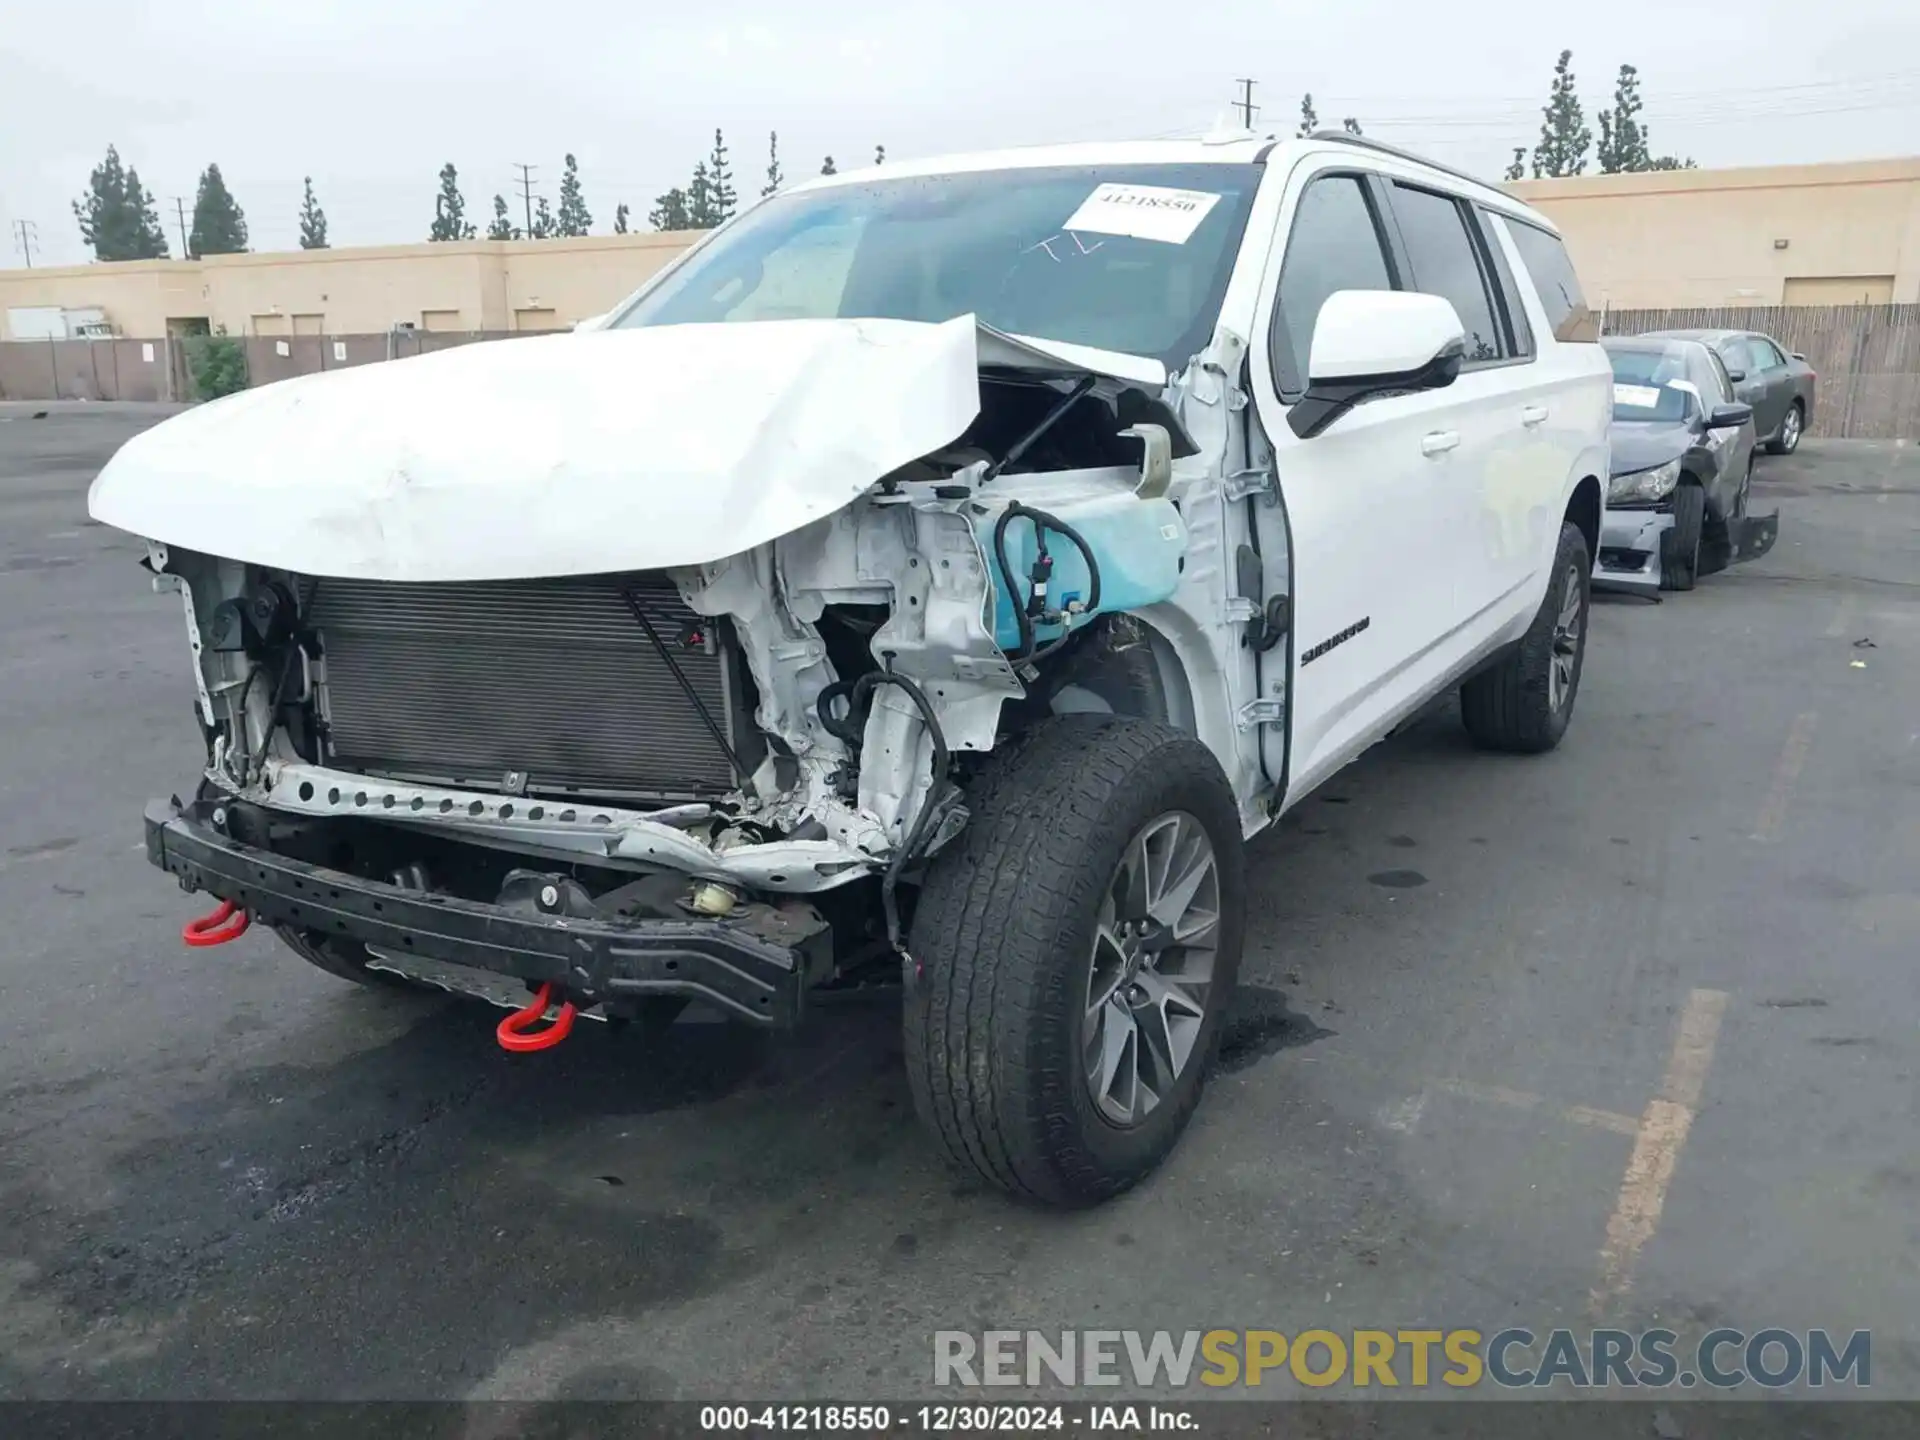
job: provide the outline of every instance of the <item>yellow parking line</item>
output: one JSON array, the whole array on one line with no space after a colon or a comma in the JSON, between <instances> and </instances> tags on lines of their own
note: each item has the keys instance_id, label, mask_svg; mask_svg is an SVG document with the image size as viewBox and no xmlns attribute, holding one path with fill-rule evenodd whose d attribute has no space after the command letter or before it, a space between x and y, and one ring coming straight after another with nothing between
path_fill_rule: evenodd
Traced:
<instances>
[{"instance_id":1,"label":"yellow parking line","mask_svg":"<svg viewBox=\"0 0 1920 1440\"><path fill-rule=\"evenodd\" d=\"M1797 716L1790 729L1774 772L1772 783L1761 808L1752 838L1769 843L1778 838L1794 784L1804 764L1818 716L1812 711Z\"/></svg>"},{"instance_id":2,"label":"yellow parking line","mask_svg":"<svg viewBox=\"0 0 1920 1440\"><path fill-rule=\"evenodd\" d=\"M1728 996L1720 990L1694 989L1682 1013L1660 1096L1650 1101L1638 1124L1634 1145L1599 1256L1599 1277L1590 1295L1589 1310L1596 1318L1631 1287L1636 1259L1658 1228L1667 1191L1696 1112Z\"/></svg>"}]
</instances>

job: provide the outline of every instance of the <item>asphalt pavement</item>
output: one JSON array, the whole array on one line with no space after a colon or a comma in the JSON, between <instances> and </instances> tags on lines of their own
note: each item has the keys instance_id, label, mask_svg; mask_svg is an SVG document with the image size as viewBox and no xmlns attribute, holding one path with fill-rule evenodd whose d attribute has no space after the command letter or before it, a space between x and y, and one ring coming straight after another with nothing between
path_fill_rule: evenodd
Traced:
<instances>
[{"instance_id":1,"label":"asphalt pavement","mask_svg":"<svg viewBox=\"0 0 1920 1440\"><path fill-rule=\"evenodd\" d=\"M595 1026L541 1056L507 1056L491 1038L498 1012L465 1000L358 990L310 968L261 933L214 951L183 950L178 927L204 907L145 863L138 822L148 796L191 787L199 751L178 599L150 591L136 542L85 519L85 485L111 450L153 417L103 409L0 421L0 1397L904 1397L929 1393L935 1330L1583 1326L1871 1329L1875 1394L1920 1397L1920 678L1920 449L1825 441L1759 466L1755 508L1783 511L1778 548L1682 597L1598 599L1577 717L1560 752L1531 760L1476 754L1448 710L1374 751L1255 844L1249 951L1221 1072L1173 1162L1137 1192L1094 1212L1062 1216L1017 1205L949 1174L915 1124L901 1064L896 1001L843 1001L789 1040L683 1023L653 1048Z\"/></svg>"}]
</instances>

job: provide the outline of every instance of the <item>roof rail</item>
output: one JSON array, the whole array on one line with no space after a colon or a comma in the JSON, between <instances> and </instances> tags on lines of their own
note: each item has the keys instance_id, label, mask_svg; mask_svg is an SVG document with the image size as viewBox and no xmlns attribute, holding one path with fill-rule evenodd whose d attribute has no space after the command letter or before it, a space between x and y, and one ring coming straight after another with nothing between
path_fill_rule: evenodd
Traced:
<instances>
[{"instance_id":1,"label":"roof rail","mask_svg":"<svg viewBox=\"0 0 1920 1440\"><path fill-rule=\"evenodd\" d=\"M1497 185L1483 178L1436 161L1412 151L1340 129L1321 129L1313 132L1307 138L1317 141L1339 142L1389 155L1439 171L1465 181L1491 189L1499 189Z\"/></svg>"}]
</instances>

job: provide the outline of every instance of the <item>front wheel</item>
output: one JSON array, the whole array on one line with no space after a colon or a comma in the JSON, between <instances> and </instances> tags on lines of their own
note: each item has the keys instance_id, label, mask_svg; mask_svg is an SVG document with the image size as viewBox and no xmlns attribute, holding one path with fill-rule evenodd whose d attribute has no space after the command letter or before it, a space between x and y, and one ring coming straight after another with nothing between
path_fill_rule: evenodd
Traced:
<instances>
[{"instance_id":1,"label":"front wheel","mask_svg":"<svg viewBox=\"0 0 1920 1440\"><path fill-rule=\"evenodd\" d=\"M1704 488L1690 481L1682 481L1674 493L1674 523L1660 536L1660 590L1681 592L1693 590L1701 571L1701 553L1706 521L1706 498Z\"/></svg>"},{"instance_id":2,"label":"front wheel","mask_svg":"<svg viewBox=\"0 0 1920 1440\"><path fill-rule=\"evenodd\" d=\"M1135 1185L1170 1153L1200 1100L1240 961L1244 908L1244 867L1239 809L1212 753L1190 736L1145 720L1081 714L1044 719L1015 749L993 755L969 792L969 828L931 866L914 916L905 1002L905 1050L916 1110L955 1164L1014 1194L1062 1206L1093 1204Z\"/></svg>"},{"instance_id":3,"label":"front wheel","mask_svg":"<svg viewBox=\"0 0 1920 1440\"><path fill-rule=\"evenodd\" d=\"M1575 524L1564 522L1547 591L1534 620L1516 647L1496 665L1464 682L1460 691L1462 720L1472 740L1485 749L1520 753L1541 753L1556 747L1569 724L1582 672L1589 611L1591 561L1585 537Z\"/></svg>"}]
</instances>

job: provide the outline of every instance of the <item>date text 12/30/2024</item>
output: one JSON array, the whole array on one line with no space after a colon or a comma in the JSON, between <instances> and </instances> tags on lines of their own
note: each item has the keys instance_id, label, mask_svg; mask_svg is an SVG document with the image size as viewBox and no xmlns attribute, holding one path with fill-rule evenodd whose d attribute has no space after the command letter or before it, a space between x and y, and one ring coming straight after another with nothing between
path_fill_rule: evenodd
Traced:
<instances>
[{"instance_id":1,"label":"date text 12/30/2024","mask_svg":"<svg viewBox=\"0 0 1920 1440\"><path fill-rule=\"evenodd\" d=\"M715 1432L761 1432L765 1431L871 1433L899 1430L921 1433L1011 1433L1080 1430L1136 1433L1141 1431L1196 1432L1198 1419L1187 1408L1156 1405L1107 1404L1074 1406L1029 1405L939 1404L897 1409L883 1405L815 1404L811 1405L725 1405L701 1407L700 1429Z\"/></svg>"}]
</instances>

